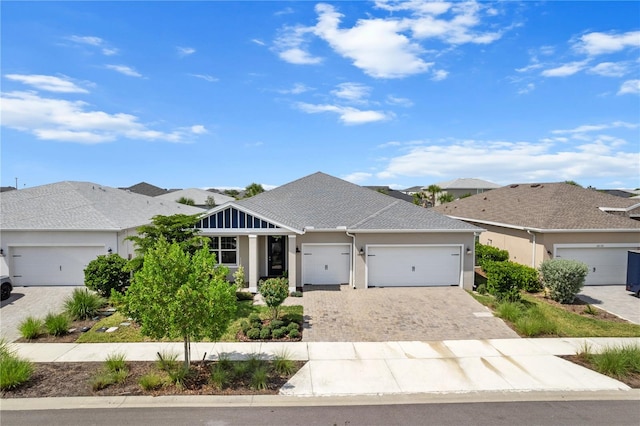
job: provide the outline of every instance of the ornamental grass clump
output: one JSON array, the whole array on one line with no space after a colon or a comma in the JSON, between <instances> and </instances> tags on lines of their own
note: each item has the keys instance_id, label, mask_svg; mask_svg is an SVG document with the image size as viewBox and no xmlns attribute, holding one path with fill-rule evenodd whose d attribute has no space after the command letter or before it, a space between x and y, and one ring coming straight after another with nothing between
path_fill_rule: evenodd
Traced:
<instances>
[{"instance_id":1,"label":"ornamental grass clump","mask_svg":"<svg viewBox=\"0 0 640 426\"><path fill-rule=\"evenodd\" d=\"M66 299L64 303L65 310L73 319L78 320L89 319L95 317L98 313L99 309L103 307L106 303L105 299L97 294L90 292L86 289L75 288L71 296Z\"/></svg>"},{"instance_id":2,"label":"ornamental grass clump","mask_svg":"<svg viewBox=\"0 0 640 426\"><path fill-rule=\"evenodd\" d=\"M560 303L567 304L573 303L577 295L583 287L588 273L588 268L586 264L578 261L567 259L552 259L543 261L540 267L540 273L543 284L548 295L551 299Z\"/></svg>"},{"instance_id":3,"label":"ornamental grass clump","mask_svg":"<svg viewBox=\"0 0 640 426\"><path fill-rule=\"evenodd\" d=\"M9 346L8 342L4 338L0 338L0 390L7 390L14 389L27 382L32 376L34 369L33 365L30 361L19 358Z\"/></svg>"},{"instance_id":4,"label":"ornamental grass clump","mask_svg":"<svg viewBox=\"0 0 640 426\"><path fill-rule=\"evenodd\" d=\"M41 333L44 325L42 320L31 316L29 316L19 324L18 328L22 337L28 340L34 339L38 337Z\"/></svg>"},{"instance_id":5,"label":"ornamental grass clump","mask_svg":"<svg viewBox=\"0 0 640 426\"><path fill-rule=\"evenodd\" d=\"M44 324L45 328L48 334L54 336L62 336L68 334L69 324L69 319L67 315L63 313L61 314L56 314L50 313L45 317Z\"/></svg>"}]
</instances>

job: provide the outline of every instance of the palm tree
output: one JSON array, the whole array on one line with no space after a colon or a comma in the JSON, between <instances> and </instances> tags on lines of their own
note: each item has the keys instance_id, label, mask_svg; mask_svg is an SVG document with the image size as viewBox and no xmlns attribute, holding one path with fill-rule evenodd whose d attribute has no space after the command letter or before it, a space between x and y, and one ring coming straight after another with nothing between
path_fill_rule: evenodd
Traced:
<instances>
[{"instance_id":1,"label":"palm tree","mask_svg":"<svg viewBox=\"0 0 640 426\"><path fill-rule=\"evenodd\" d=\"M434 184L432 184L427 187L426 191L430 194L431 206L435 206L436 199L436 195L441 192L442 192L442 190L438 185Z\"/></svg>"}]
</instances>

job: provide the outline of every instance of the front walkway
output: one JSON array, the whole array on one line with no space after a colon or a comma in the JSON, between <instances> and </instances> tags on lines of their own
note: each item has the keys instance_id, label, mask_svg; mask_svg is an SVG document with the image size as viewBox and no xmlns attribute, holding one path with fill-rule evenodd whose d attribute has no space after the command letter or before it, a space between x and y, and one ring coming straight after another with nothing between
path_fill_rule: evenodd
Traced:
<instances>
[{"instance_id":1,"label":"front walkway","mask_svg":"<svg viewBox=\"0 0 640 426\"><path fill-rule=\"evenodd\" d=\"M420 288L412 287L355 289L344 286L304 286L303 298L287 298L287 304L303 304L305 319L303 335L303 342L345 342L426 341L517 338L517 334L498 318L494 317L488 309L476 301L465 291L458 287L440 287Z\"/></svg>"}]
</instances>

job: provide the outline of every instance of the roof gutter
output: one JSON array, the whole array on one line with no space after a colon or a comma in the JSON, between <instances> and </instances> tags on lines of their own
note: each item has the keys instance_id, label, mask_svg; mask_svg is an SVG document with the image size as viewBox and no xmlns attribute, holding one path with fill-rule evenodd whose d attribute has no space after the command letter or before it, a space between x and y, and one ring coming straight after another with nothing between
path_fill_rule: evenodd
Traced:
<instances>
[{"instance_id":1,"label":"roof gutter","mask_svg":"<svg viewBox=\"0 0 640 426\"><path fill-rule=\"evenodd\" d=\"M595 233L610 232L615 233L640 232L640 228L602 228L584 229L580 228L572 229L548 229L531 227L521 226L497 222L452 216L447 216L451 218L470 222L482 224L526 231L529 230L540 233L572 233L576 232Z\"/></svg>"},{"instance_id":2,"label":"roof gutter","mask_svg":"<svg viewBox=\"0 0 640 426\"><path fill-rule=\"evenodd\" d=\"M536 255L536 234L534 233L529 229L527 229L526 232L530 235L532 235L532 262L531 266L534 268L535 268L536 262L535 253Z\"/></svg>"}]
</instances>

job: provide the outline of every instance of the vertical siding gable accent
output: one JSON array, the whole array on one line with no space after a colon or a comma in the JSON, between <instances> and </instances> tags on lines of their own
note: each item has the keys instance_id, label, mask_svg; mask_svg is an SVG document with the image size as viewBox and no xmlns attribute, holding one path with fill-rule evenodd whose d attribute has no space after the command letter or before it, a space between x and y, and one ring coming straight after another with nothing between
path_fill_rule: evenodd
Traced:
<instances>
[{"instance_id":1,"label":"vertical siding gable accent","mask_svg":"<svg viewBox=\"0 0 640 426\"><path fill-rule=\"evenodd\" d=\"M195 227L199 229L279 229L278 226L270 222L259 218L233 207L230 207L201 219L196 223Z\"/></svg>"}]
</instances>

